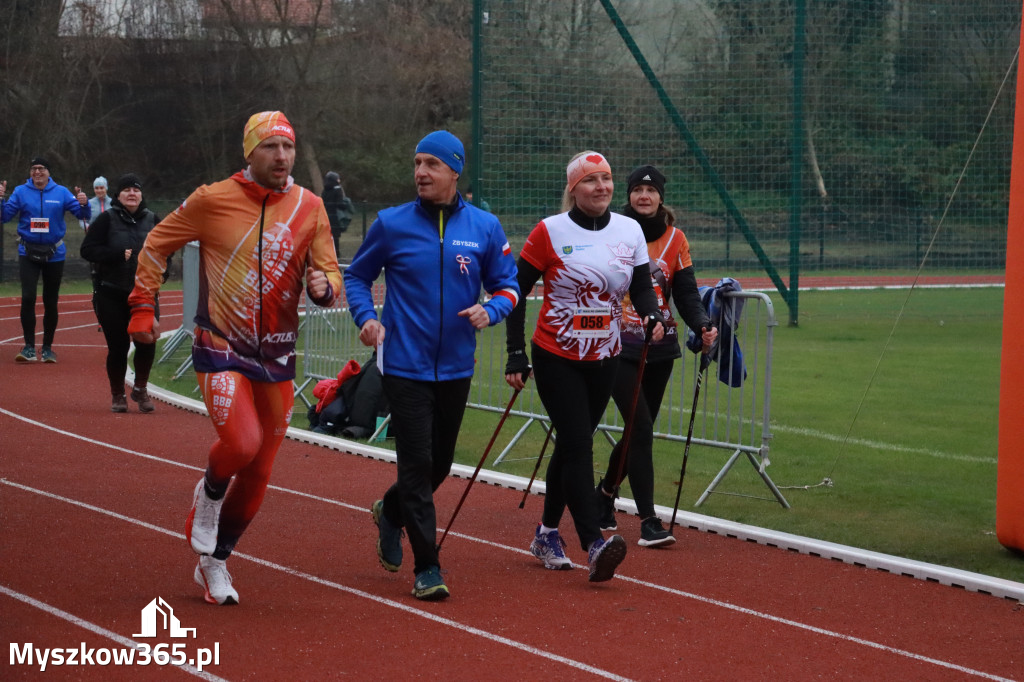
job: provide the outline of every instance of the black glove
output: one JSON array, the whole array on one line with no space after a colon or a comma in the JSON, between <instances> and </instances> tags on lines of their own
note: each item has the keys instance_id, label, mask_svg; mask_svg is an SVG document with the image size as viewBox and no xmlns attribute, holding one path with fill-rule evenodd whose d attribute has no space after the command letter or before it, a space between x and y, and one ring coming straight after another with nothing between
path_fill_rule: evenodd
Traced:
<instances>
[{"instance_id":1,"label":"black glove","mask_svg":"<svg viewBox=\"0 0 1024 682\"><path fill-rule=\"evenodd\" d=\"M646 338L650 338L653 333L654 329L658 323L662 324L663 328L667 330L668 325L660 310L656 310L648 316L646 328Z\"/></svg>"},{"instance_id":2,"label":"black glove","mask_svg":"<svg viewBox=\"0 0 1024 682\"><path fill-rule=\"evenodd\" d=\"M522 374L524 379L529 375L530 367L527 355L525 349L508 350L508 357L505 370L505 375L514 374Z\"/></svg>"}]
</instances>

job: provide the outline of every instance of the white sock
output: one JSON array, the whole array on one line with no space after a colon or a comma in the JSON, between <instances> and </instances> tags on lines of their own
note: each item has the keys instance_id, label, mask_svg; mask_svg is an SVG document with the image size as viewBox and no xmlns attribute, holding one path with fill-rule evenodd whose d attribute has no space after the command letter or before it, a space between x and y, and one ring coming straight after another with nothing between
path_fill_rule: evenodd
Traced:
<instances>
[{"instance_id":1,"label":"white sock","mask_svg":"<svg viewBox=\"0 0 1024 682\"><path fill-rule=\"evenodd\" d=\"M539 534L541 535L545 535L552 531L553 530L557 530L557 526L556 528L550 528L541 524Z\"/></svg>"}]
</instances>

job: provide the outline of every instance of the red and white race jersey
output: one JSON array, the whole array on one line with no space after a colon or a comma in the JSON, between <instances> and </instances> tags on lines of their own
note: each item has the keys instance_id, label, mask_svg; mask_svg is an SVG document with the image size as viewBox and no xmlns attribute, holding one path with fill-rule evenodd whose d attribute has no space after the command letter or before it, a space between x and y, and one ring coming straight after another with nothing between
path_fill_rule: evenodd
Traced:
<instances>
[{"instance_id":1,"label":"red and white race jersey","mask_svg":"<svg viewBox=\"0 0 1024 682\"><path fill-rule=\"evenodd\" d=\"M520 256L543 273L544 298L533 340L540 348L570 359L591 361L616 356L620 350L621 304L628 291L634 267L649 263L646 243L639 223L629 218L612 212L608 226L596 231L581 228L564 213L546 218L533 229Z\"/></svg>"}]
</instances>

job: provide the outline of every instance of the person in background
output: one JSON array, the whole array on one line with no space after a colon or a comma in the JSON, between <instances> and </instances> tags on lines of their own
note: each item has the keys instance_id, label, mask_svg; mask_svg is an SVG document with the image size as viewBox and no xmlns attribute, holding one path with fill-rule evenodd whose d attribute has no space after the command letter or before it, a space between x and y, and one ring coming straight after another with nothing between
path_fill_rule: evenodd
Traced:
<instances>
[{"instance_id":1,"label":"person in background","mask_svg":"<svg viewBox=\"0 0 1024 682\"><path fill-rule=\"evenodd\" d=\"M339 174L331 170L324 176L324 189L321 195L330 224L336 252L340 255L340 235L347 230L354 214L354 206L352 201L345 193L342 187Z\"/></svg>"},{"instance_id":2,"label":"person in background","mask_svg":"<svg viewBox=\"0 0 1024 682\"><path fill-rule=\"evenodd\" d=\"M529 548L547 569L572 569L572 562L565 554L558 527L566 507L570 511L581 548L587 552L590 582L609 581L626 555L626 543L619 534L605 540L600 529L593 480L593 435L610 399L618 365L622 305L627 293L640 318L649 326L653 338L660 341L665 330L651 282L649 259L643 232L635 220L609 211L614 187L610 165L602 154L587 150L573 157L567 167L561 214L544 218L530 233L517 261L519 290L526 292L543 276L544 294L533 338L532 350L537 391L557 435L547 471L543 514ZM513 388L522 389L531 370L525 348L525 296L505 323L508 355L505 378Z\"/></svg>"},{"instance_id":3,"label":"person in background","mask_svg":"<svg viewBox=\"0 0 1024 682\"><path fill-rule=\"evenodd\" d=\"M664 338L649 347L633 420L628 454L624 465L621 440L613 448L605 475L595 488L600 512L600 526L603 531L617 531L614 509L614 500L619 486L627 475L641 522L639 546L656 547L676 542L655 513L654 500L653 434L655 421L676 359L682 357L676 325L668 324ZM665 178L655 166L645 165L633 170L627 181L627 203L621 214L637 221L643 231L650 260L650 276L662 317L671 322L670 300L674 302L684 322L702 338L705 353L711 349L717 334L701 302L687 240L682 231L674 227L675 213L664 204ZM624 303L622 309L622 351L611 396L625 420L631 411L645 334L642 320Z\"/></svg>"},{"instance_id":4,"label":"person in background","mask_svg":"<svg viewBox=\"0 0 1024 682\"><path fill-rule=\"evenodd\" d=\"M131 340L127 330L131 315L128 297L133 289L139 254L146 238L159 219L144 203L141 180L133 173L121 175L115 187L115 195L108 208L93 219L80 248L80 256L94 266L94 309L103 330L108 349L105 366L112 398L111 411L117 413L128 412L124 385ZM155 407L148 394L147 386L156 351L156 344L137 342L133 360L135 376L131 399L138 404L139 411L145 413L153 412ZM155 319L159 319L159 306L155 305Z\"/></svg>"},{"instance_id":5,"label":"person in background","mask_svg":"<svg viewBox=\"0 0 1024 682\"><path fill-rule=\"evenodd\" d=\"M396 442L397 480L371 508L378 529L377 554L383 568L397 573L403 560L401 537L404 528L414 555L414 597L423 600L444 600L450 593L442 578L435 539L437 526L433 494L449 474L473 374L477 331L501 322L519 301L515 264L498 218L465 202L456 189L466 158L461 140L446 131L434 131L418 142L413 162L418 199L380 212L344 275L348 303L363 344L377 347L384 388L391 410L391 428ZM379 321L371 285L384 272L387 289ZM490 301L478 303L481 287L490 295Z\"/></svg>"},{"instance_id":6,"label":"person in background","mask_svg":"<svg viewBox=\"0 0 1024 682\"><path fill-rule=\"evenodd\" d=\"M199 292L192 357L207 411L219 437L210 449L205 473L195 486L192 508L185 525L187 542L200 557L193 575L209 604L237 604L239 597L225 563L262 503L276 454L288 428L294 401L292 381L296 374L296 343L304 278L307 298L318 305L331 306L340 294L342 282L322 201L315 193L296 184L291 175L296 153L294 129L281 111L265 111L250 116L243 130L243 154L248 166L225 180L200 187L169 216L152 229L139 256L134 288L128 299L132 311L128 331L137 343L152 343L156 335L156 298L170 256L189 242L198 241L200 254Z\"/></svg>"},{"instance_id":7,"label":"person in background","mask_svg":"<svg viewBox=\"0 0 1024 682\"><path fill-rule=\"evenodd\" d=\"M95 195L89 201L92 216L97 217L110 208L111 202L108 196L108 183L106 178L102 176L98 176L93 182L93 186ZM93 296L93 309L99 321L99 313L96 309L96 296L98 289L98 275L95 263L90 263L90 276L92 284ZM90 225L88 220L79 221L83 229L87 231ZM98 331L102 332L102 324L98 327Z\"/></svg>"},{"instance_id":8,"label":"person in background","mask_svg":"<svg viewBox=\"0 0 1024 682\"><path fill-rule=\"evenodd\" d=\"M94 197L89 199L89 203L92 217L97 217L110 208L111 201L108 197L108 181L104 176L99 176L93 181ZM87 230L90 224L89 220L82 220L80 223L83 230Z\"/></svg>"},{"instance_id":9,"label":"person in background","mask_svg":"<svg viewBox=\"0 0 1024 682\"><path fill-rule=\"evenodd\" d=\"M73 192L55 182L50 175L50 164L45 158L37 157L30 162L30 177L25 183L15 188L9 200L2 201L0 225L18 215L19 257L19 277L21 285L21 300L20 317L25 345L15 358L18 363L36 362L35 338L36 320L35 308L38 283L42 278L43 316L43 338L39 357L45 363L57 363L57 356L52 348L58 321L58 297L64 269L66 254L64 239L66 232L65 213L69 212L81 220L88 220L91 215L86 195L76 186ZM0 181L0 199L6 195L7 181Z\"/></svg>"},{"instance_id":10,"label":"person in background","mask_svg":"<svg viewBox=\"0 0 1024 682\"><path fill-rule=\"evenodd\" d=\"M488 202L482 199L478 201L474 201L473 186L469 186L465 193L465 199L467 202L479 207L483 211L491 212Z\"/></svg>"}]
</instances>

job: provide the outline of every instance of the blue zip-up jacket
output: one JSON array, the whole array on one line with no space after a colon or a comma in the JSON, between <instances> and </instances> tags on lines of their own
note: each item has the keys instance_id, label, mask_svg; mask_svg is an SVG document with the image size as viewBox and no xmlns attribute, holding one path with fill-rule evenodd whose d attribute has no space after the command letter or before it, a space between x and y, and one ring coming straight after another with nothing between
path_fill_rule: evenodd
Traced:
<instances>
[{"instance_id":1,"label":"blue zip-up jacket","mask_svg":"<svg viewBox=\"0 0 1024 682\"><path fill-rule=\"evenodd\" d=\"M435 219L419 200L381 211L343 276L348 303L354 322L360 329L366 321L377 318L371 287L383 269L387 289L380 319L386 331L379 357L383 374L423 381L446 381L469 377L473 375L476 338L474 325L457 313L478 303L481 287L492 297L482 306L488 311L491 326L503 320L519 300L517 271L512 253L497 217L464 202L458 194L450 212L446 206Z\"/></svg>"},{"instance_id":2,"label":"blue zip-up jacket","mask_svg":"<svg viewBox=\"0 0 1024 682\"><path fill-rule=\"evenodd\" d=\"M46 186L41 190L37 189L31 179L15 188L9 200L3 202L1 222L6 222L20 213L17 231L20 239L18 253L23 256L26 252L21 241L37 244L55 244L62 241L66 232L64 213L68 211L80 219L88 220L91 216L91 210L88 204L82 205L68 189L56 183L50 178ZM49 223L47 232L32 232L31 227L33 218L47 218ZM64 261L66 256L66 246L62 243L49 261Z\"/></svg>"}]
</instances>

